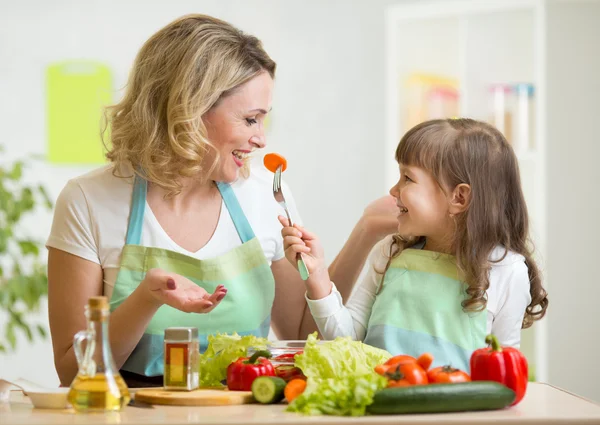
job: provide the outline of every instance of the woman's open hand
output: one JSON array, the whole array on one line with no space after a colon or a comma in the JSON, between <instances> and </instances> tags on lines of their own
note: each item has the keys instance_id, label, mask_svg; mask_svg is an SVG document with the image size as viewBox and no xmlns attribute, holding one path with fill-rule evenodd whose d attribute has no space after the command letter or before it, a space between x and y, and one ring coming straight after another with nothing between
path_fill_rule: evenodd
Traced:
<instances>
[{"instance_id":1,"label":"woman's open hand","mask_svg":"<svg viewBox=\"0 0 600 425\"><path fill-rule=\"evenodd\" d=\"M147 292L154 301L161 304L165 304L184 312L193 313L207 313L213 310L220 303L227 293L227 289L222 285L218 285L212 294L208 293L207 291L190 280L180 275L164 271L160 269L150 269L147 274L141 285L144 285Z\"/></svg>"}]
</instances>

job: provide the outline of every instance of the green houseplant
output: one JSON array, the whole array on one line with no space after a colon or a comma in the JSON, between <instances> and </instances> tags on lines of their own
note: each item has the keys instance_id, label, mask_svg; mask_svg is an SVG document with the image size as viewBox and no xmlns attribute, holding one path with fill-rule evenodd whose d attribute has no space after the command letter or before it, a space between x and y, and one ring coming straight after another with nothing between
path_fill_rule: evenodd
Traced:
<instances>
[{"instance_id":1,"label":"green houseplant","mask_svg":"<svg viewBox=\"0 0 600 425\"><path fill-rule=\"evenodd\" d=\"M41 208L52 209L52 203L42 184L28 184L24 179L24 170L28 164L24 161L14 161L7 164L1 161L3 150L0 145L0 311L5 321L4 330L0 329L0 352L8 352L14 350L17 344L17 335L22 332L31 342L36 334L45 339L47 331L41 324L33 324L27 316L38 309L42 298L46 296L48 291L46 267L40 256L43 243L27 236L23 225L23 218Z\"/></svg>"}]
</instances>

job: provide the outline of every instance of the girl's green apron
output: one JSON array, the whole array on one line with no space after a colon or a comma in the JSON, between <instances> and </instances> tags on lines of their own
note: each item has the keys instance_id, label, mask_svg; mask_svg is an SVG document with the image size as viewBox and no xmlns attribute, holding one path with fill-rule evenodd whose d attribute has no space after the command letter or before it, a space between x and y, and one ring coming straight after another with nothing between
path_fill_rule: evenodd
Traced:
<instances>
[{"instance_id":1,"label":"girl's green apron","mask_svg":"<svg viewBox=\"0 0 600 425\"><path fill-rule=\"evenodd\" d=\"M218 183L218 188L243 244L216 258L201 260L180 253L158 248L140 246L142 226L146 202L147 183L144 179L136 177L133 192L126 242L122 254L120 267L111 299L111 310L117 308L137 287L151 268L158 268L187 277L211 294L220 283L228 289L227 295L214 310L206 314L186 313L166 305L160 307L148 325L143 336L123 366L122 370L149 377L163 375L163 337L165 328L180 326L199 328L201 352L206 349L208 334L236 332L241 335L254 335L267 338L270 326L270 314L274 298L274 278L261 246L243 212L231 187L227 184Z\"/></svg>"},{"instance_id":2,"label":"girl's green apron","mask_svg":"<svg viewBox=\"0 0 600 425\"><path fill-rule=\"evenodd\" d=\"M369 320L365 343L386 350L394 355L405 354L417 357L427 351L434 356L433 366L450 365L468 372L470 356L475 349L485 346L485 341L487 322L487 312L465 313L460 303L467 298L466 284L459 280L457 267L453 256L420 249L416 246L405 250L397 257L393 259L387 272L381 290L377 296Z\"/></svg>"}]
</instances>

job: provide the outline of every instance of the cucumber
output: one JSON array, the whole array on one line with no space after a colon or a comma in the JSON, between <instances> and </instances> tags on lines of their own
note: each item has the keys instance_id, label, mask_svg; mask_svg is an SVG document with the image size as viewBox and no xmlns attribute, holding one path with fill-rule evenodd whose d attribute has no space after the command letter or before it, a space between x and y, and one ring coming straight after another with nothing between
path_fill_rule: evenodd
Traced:
<instances>
[{"instance_id":1,"label":"cucumber","mask_svg":"<svg viewBox=\"0 0 600 425\"><path fill-rule=\"evenodd\" d=\"M281 378L273 376L260 376L254 380L251 386L252 394L256 401L263 404L271 404L278 403L284 399L284 390L287 382Z\"/></svg>"},{"instance_id":2,"label":"cucumber","mask_svg":"<svg viewBox=\"0 0 600 425\"><path fill-rule=\"evenodd\" d=\"M515 393L507 387L499 383L490 381L474 381L476 382L434 384L387 388L376 392L372 404L367 407L367 412L375 414L433 413L500 409L510 405L515 400Z\"/></svg>"}]
</instances>

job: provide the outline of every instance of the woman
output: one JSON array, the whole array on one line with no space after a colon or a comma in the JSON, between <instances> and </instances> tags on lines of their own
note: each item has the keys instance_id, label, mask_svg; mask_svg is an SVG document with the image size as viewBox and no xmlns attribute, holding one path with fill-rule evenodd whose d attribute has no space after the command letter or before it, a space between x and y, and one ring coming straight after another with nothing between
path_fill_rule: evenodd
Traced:
<instances>
[{"instance_id":1,"label":"woman","mask_svg":"<svg viewBox=\"0 0 600 425\"><path fill-rule=\"evenodd\" d=\"M197 326L205 349L207 334L236 332L266 337L270 326L281 339L302 339L317 328L307 308L299 273L285 260L278 216L282 211L271 195L272 175L247 167L251 152L265 147L264 120L271 107L271 97L276 66L263 49L260 41L215 18L190 14L171 23L147 40L136 58L124 98L107 112L111 124L109 165L68 182L58 199L51 234L48 240L49 313L56 368L62 384L68 386L78 371L72 345L73 334L86 327L83 307L89 297L102 294L111 299L110 339L115 362L130 386L162 385L162 331L171 326ZM366 212L330 270L342 294L347 297L372 245L396 227L386 213L394 209L388 198L375 202ZM299 217L288 186L284 188L292 216Z\"/></svg>"}]
</instances>

